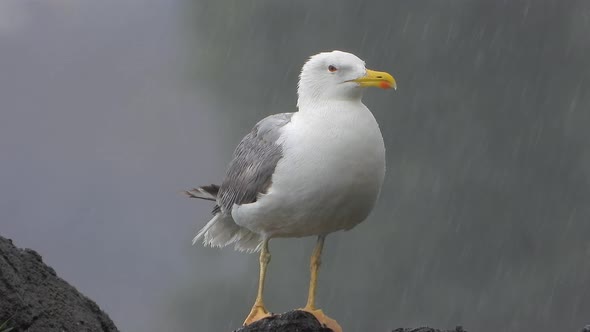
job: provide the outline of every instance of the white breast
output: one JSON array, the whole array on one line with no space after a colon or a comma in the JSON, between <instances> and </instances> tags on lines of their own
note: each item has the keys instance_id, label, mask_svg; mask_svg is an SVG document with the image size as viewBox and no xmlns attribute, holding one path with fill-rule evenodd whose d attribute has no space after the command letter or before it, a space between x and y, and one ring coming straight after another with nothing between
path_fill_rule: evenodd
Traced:
<instances>
[{"instance_id":1,"label":"white breast","mask_svg":"<svg viewBox=\"0 0 590 332\"><path fill-rule=\"evenodd\" d=\"M385 171L385 150L383 140L377 123L370 111L362 103L338 102L320 109L295 113L290 124L284 127L284 131L280 141L283 146L283 158L279 161L272 179L273 183L267 194L259 198L257 202L234 207L232 215L236 223L255 232L273 237L292 237L325 234L339 230L352 228L366 218L372 209L379 194Z\"/></svg>"}]
</instances>

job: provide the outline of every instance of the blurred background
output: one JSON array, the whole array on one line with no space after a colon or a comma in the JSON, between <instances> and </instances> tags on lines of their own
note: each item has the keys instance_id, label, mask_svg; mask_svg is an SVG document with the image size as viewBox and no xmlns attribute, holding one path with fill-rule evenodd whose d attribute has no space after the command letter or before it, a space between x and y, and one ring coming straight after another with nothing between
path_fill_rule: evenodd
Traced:
<instances>
[{"instance_id":1,"label":"blurred background","mask_svg":"<svg viewBox=\"0 0 590 332\"><path fill-rule=\"evenodd\" d=\"M460 324L470 331L577 331L590 321L590 43L590 2L582 0L475 1L471 0L388 1L147 1L1 0L0 11L0 233L21 247L35 248L60 275L98 303L123 331L229 331L241 324L255 297L258 268L257 256L190 245L195 232L210 219L211 203L187 199L179 191L198 185L220 183L235 146L259 119L273 113L295 111L298 70L310 54L337 49L353 52L367 62L367 67L391 72L398 80L398 91L367 91L364 100L380 122L388 152L388 172L380 201L370 219L353 230L328 236L317 302L348 331L388 331L396 327L427 325L448 329ZM266 302L271 311L282 312L305 305L308 279L308 261L315 239L272 240Z\"/></svg>"}]
</instances>

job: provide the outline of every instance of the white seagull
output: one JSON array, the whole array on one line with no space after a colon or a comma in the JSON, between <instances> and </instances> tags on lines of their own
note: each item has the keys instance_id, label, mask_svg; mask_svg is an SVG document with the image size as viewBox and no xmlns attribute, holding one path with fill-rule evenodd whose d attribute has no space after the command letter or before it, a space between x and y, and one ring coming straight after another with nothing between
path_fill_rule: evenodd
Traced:
<instances>
[{"instance_id":1,"label":"white seagull","mask_svg":"<svg viewBox=\"0 0 590 332\"><path fill-rule=\"evenodd\" d=\"M297 112L271 115L258 122L250 133L244 137L236 149L222 184L199 187L185 192L191 197L215 201L214 216L196 235L193 244L202 239L205 246L222 247L233 244L236 249L249 252L260 251L260 271L257 297L244 326L270 315L263 304L263 292L266 268L271 258L268 245L270 238L317 236L318 240L311 259L311 277L307 303L303 310L310 312L322 323L336 331L341 331L340 326L315 306L316 283L321 253L326 235L339 230L348 230L365 220L373 208L379 195L386 168L384 142L377 121L361 100L364 87L396 88L396 82L390 74L366 69L364 61L352 54L340 51L332 51L314 55L303 65L298 86Z\"/></svg>"}]
</instances>

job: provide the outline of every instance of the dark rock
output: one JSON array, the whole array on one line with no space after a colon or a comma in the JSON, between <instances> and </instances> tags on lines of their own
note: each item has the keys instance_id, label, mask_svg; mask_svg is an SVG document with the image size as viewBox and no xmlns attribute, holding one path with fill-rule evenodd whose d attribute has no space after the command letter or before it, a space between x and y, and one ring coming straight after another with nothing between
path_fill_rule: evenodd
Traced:
<instances>
[{"instance_id":1,"label":"dark rock","mask_svg":"<svg viewBox=\"0 0 590 332\"><path fill-rule=\"evenodd\" d=\"M56 272L50 267L44 264L40 255L32 249L20 249L14 246L10 240L0 236L0 326L6 321L5 328L13 328L10 332L63 332L91 332L100 331L105 332L118 331L111 319L99 308L97 304L80 293L72 286L57 276Z\"/></svg>"},{"instance_id":2,"label":"dark rock","mask_svg":"<svg viewBox=\"0 0 590 332\"><path fill-rule=\"evenodd\" d=\"M294 310L281 314L272 316L258 321L234 331L235 332L274 332L278 331L285 332L332 332L331 329L323 327L313 315L304 311Z\"/></svg>"},{"instance_id":3,"label":"dark rock","mask_svg":"<svg viewBox=\"0 0 590 332\"><path fill-rule=\"evenodd\" d=\"M234 331L235 332L275 332L279 331L284 332L332 332L332 330L322 326L314 316L309 313L304 311L295 310L281 314L272 316L258 321ZM393 332L467 332L461 326L457 326L454 330L440 330L427 327L411 328L399 328L392 331Z\"/></svg>"}]
</instances>

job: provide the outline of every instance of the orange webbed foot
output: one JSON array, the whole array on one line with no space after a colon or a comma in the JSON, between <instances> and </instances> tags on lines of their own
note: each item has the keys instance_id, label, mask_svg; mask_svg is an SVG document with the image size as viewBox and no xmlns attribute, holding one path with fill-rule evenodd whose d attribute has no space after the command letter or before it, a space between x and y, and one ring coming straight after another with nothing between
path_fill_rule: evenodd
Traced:
<instances>
[{"instance_id":1,"label":"orange webbed foot","mask_svg":"<svg viewBox=\"0 0 590 332\"><path fill-rule=\"evenodd\" d=\"M249 325L257 321L271 316L272 314L268 312L264 306L262 305L254 305L251 310L250 314L247 317L243 324L245 326Z\"/></svg>"},{"instance_id":2,"label":"orange webbed foot","mask_svg":"<svg viewBox=\"0 0 590 332\"><path fill-rule=\"evenodd\" d=\"M306 307L304 308L298 310L300 310L308 312L315 316L318 321L335 332L342 332L342 328L341 327L336 320L333 319L324 314L322 310L313 308Z\"/></svg>"}]
</instances>

